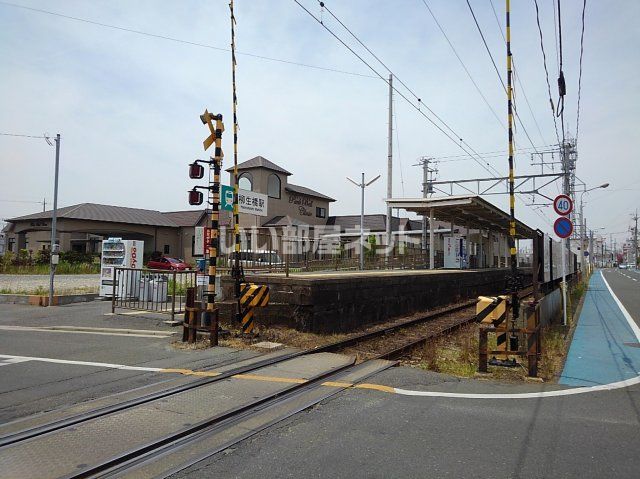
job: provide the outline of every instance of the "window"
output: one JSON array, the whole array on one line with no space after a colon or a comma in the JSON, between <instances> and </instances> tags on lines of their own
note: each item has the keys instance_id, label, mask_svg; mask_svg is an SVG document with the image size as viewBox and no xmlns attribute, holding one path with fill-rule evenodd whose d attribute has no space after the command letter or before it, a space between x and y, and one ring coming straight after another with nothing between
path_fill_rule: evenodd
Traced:
<instances>
[{"instance_id":1,"label":"window","mask_svg":"<svg viewBox=\"0 0 640 479\"><path fill-rule=\"evenodd\" d=\"M166 254L170 254L170 245L164 245L163 253Z\"/></svg>"},{"instance_id":2,"label":"window","mask_svg":"<svg viewBox=\"0 0 640 479\"><path fill-rule=\"evenodd\" d=\"M253 191L253 179L251 174L247 172L246 173L242 173L239 177L238 184L239 188L242 189L249 191Z\"/></svg>"},{"instance_id":3,"label":"window","mask_svg":"<svg viewBox=\"0 0 640 479\"><path fill-rule=\"evenodd\" d=\"M268 196L274 198L281 199L281 182L279 177L275 174L271 174L268 179Z\"/></svg>"},{"instance_id":4,"label":"window","mask_svg":"<svg viewBox=\"0 0 640 479\"><path fill-rule=\"evenodd\" d=\"M15 252L15 242L16 242L15 238L9 238L7 247L8 251L13 252Z\"/></svg>"},{"instance_id":5,"label":"window","mask_svg":"<svg viewBox=\"0 0 640 479\"><path fill-rule=\"evenodd\" d=\"M321 218L326 218L326 208L318 207L316 207L316 217Z\"/></svg>"}]
</instances>

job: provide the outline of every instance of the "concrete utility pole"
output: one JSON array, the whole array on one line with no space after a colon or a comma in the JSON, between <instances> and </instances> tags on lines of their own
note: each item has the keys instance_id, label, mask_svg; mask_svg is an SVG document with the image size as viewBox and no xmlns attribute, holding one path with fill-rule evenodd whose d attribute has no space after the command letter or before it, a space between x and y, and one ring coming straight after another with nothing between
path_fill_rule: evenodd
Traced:
<instances>
[{"instance_id":1,"label":"concrete utility pole","mask_svg":"<svg viewBox=\"0 0 640 479\"><path fill-rule=\"evenodd\" d=\"M388 119L388 154L387 177L387 198L392 198L392 182L393 158L392 154L393 116L393 88L392 84L393 80L393 75L389 74L389 96ZM389 247L392 246L392 207L387 203L386 222L386 245L387 257L390 257Z\"/></svg>"},{"instance_id":2,"label":"concrete utility pole","mask_svg":"<svg viewBox=\"0 0 640 479\"><path fill-rule=\"evenodd\" d=\"M49 299L48 306L52 306L54 293L54 279L56 266L58 263L58 253L59 249L56 243L56 235L57 209L58 187L59 165L60 143L61 139L60 134L57 134L55 141L56 154L55 159L54 190L53 207L51 229L50 264L50 272Z\"/></svg>"},{"instance_id":3,"label":"concrete utility pole","mask_svg":"<svg viewBox=\"0 0 640 479\"><path fill-rule=\"evenodd\" d=\"M423 172L422 190L423 198L428 198L433 192L433 175L438 172L438 170L430 167L430 163L435 163L431 157L421 157L416 165L412 166L422 166ZM426 212L422 219L422 235L421 248L423 255L426 250L427 240L427 230L431 231L432 220L431 218L427 224ZM433 269L432 263L430 260L430 268Z\"/></svg>"},{"instance_id":4,"label":"concrete utility pole","mask_svg":"<svg viewBox=\"0 0 640 479\"><path fill-rule=\"evenodd\" d=\"M635 222L633 241L634 249L634 268L637 268L638 264L638 221L639 217L638 215L638 211L637 208L635 214L632 218Z\"/></svg>"}]
</instances>

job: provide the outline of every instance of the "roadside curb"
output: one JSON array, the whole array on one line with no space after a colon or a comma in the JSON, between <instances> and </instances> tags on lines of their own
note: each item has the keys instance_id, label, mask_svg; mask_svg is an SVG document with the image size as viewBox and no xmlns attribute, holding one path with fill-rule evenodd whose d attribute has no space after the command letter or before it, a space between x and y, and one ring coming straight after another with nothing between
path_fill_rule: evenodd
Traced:
<instances>
[{"instance_id":1,"label":"roadside curb","mask_svg":"<svg viewBox=\"0 0 640 479\"><path fill-rule=\"evenodd\" d=\"M49 306L49 297L42 295L9 294L0 294L0 304L22 304L47 307L45 306ZM52 306L57 306L83 302L88 302L96 300L100 297L98 293L90 293L88 294L57 295L53 296Z\"/></svg>"}]
</instances>

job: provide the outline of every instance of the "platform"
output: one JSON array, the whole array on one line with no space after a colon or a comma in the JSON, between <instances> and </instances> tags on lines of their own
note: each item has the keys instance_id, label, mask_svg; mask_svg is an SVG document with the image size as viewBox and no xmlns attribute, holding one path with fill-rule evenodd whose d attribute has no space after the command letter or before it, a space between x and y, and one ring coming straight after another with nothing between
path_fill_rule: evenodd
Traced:
<instances>
[{"instance_id":1,"label":"platform","mask_svg":"<svg viewBox=\"0 0 640 479\"><path fill-rule=\"evenodd\" d=\"M248 281L268 285L270 289L270 306L256 312L256 319L259 324L284 324L305 332L328 333L346 332L393 318L475 298L480 295L498 294L504 291L509 268L497 269L467 270L383 270L361 271L337 271L290 274L288 278L283 274L268 274L247 276ZM222 283L223 295L225 299L233 298L233 279L223 278ZM525 270L525 283L530 282L530 271ZM229 312L221 311L223 315Z\"/></svg>"},{"instance_id":2,"label":"platform","mask_svg":"<svg viewBox=\"0 0 640 479\"><path fill-rule=\"evenodd\" d=\"M564 385L579 386L589 386L611 383L630 379L640 375L640 330L632 317L611 289L602 272L598 271L592 275L563 371L559 382Z\"/></svg>"}]
</instances>

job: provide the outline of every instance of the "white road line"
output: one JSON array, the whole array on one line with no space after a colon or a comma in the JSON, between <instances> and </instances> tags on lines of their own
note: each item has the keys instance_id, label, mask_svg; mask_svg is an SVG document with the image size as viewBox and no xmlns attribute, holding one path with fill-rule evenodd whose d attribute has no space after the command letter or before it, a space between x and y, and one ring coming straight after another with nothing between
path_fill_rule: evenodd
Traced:
<instances>
[{"instance_id":1,"label":"white road line","mask_svg":"<svg viewBox=\"0 0 640 479\"><path fill-rule=\"evenodd\" d=\"M0 359L11 360L16 360L20 362L27 361L33 361L58 364L77 365L97 367L110 369L114 369L136 371L158 372L163 370L165 368L154 368L148 367L130 366L119 364L81 361L57 359L51 358L33 357L9 355L4 355L0 354Z\"/></svg>"},{"instance_id":2,"label":"white road line","mask_svg":"<svg viewBox=\"0 0 640 479\"><path fill-rule=\"evenodd\" d=\"M572 388L550 391L545 391L528 393L486 394L445 392L425 391L407 390L399 388L394 388L395 394L410 396L435 397L440 397L470 399L525 399L567 396L597 392L602 391L609 391L628 387L633 385L640 384L640 376L630 379L602 385ZM640 342L640 328L635 322L627 310L613 291L604 277L603 273L600 272L603 280L609 291L639 342Z\"/></svg>"},{"instance_id":3,"label":"white road line","mask_svg":"<svg viewBox=\"0 0 640 479\"><path fill-rule=\"evenodd\" d=\"M634 320L630 314L619 299L615 294L606 280L604 276L601 271L602 278L608 290L618 306L624 316L639 342L640 342L640 328Z\"/></svg>"},{"instance_id":4,"label":"white road line","mask_svg":"<svg viewBox=\"0 0 640 479\"><path fill-rule=\"evenodd\" d=\"M71 333L72 334L89 334L115 336L123 336L139 338L168 338L175 334L174 332L168 332L165 334L160 334L153 332L155 334L148 334L152 332L146 332L143 330L133 330L130 332L124 332L124 330L110 332L103 329L94 331L78 329L64 329L64 327L36 327L10 326L4 325L6 326L0 326L0 330L23 332L21 331L38 332Z\"/></svg>"}]
</instances>

